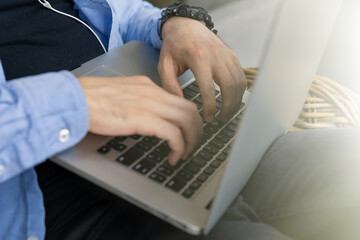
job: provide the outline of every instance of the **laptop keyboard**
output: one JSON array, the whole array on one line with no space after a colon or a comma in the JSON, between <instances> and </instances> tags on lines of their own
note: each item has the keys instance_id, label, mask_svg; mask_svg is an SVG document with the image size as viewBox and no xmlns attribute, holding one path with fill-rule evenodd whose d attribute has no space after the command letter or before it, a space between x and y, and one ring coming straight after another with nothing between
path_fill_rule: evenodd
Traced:
<instances>
[{"instance_id":1,"label":"laptop keyboard","mask_svg":"<svg viewBox=\"0 0 360 240\"><path fill-rule=\"evenodd\" d=\"M243 103L236 114L233 116L232 120L225 124L216 119L210 123L204 123L203 128L203 136L200 145L193 156L186 160L180 160L175 166L171 166L167 161L167 157L171 150L166 141L153 137L149 137L137 135L127 136L119 136L115 137L106 143L97 150L98 153L106 155L113 150L121 154L115 159L118 163L131 169L158 183L163 185L167 188L180 194L186 198L191 198L215 173L225 162L230 152L230 147L235 136L241 117L241 112L246 104ZM194 82L183 89L184 97L196 104L201 115L202 115L202 102L197 84ZM219 91L216 90L216 98L217 114L219 114L221 106L221 97Z\"/></svg>"}]
</instances>

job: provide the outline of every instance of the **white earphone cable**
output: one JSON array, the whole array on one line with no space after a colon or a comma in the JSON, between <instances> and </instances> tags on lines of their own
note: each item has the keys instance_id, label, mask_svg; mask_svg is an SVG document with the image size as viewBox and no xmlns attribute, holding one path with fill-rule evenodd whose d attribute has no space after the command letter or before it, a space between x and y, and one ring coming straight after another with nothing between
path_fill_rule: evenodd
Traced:
<instances>
[{"instance_id":1,"label":"white earphone cable","mask_svg":"<svg viewBox=\"0 0 360 240\"><path fill-rule=\"evenodd\" d=\"M60 11L52 7L50 3L48 1L44 0L38 0L38 2L44 6L44 7L49 9L57 13L73 19L74 20L75 20L87 27L92 33L96 38L100 44L104 51L104 52L108 52L107 51L103 44L97 35L86 23L79 19L71 15Z\"/></svg>"}]
</instances>

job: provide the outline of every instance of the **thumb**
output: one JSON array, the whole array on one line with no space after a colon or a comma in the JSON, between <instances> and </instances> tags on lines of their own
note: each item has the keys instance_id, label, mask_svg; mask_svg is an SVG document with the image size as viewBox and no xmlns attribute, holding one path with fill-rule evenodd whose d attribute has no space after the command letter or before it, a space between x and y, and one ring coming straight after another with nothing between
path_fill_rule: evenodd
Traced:
<instances>
[{"instance_id":1,"label":"thumb","mask_svg":"<svg viewBox=\"0 0 360 240\"><path fill-rule=\"evenodd\" d=\"M177 95L183 97L183 93L181 87L178 82L177 76L179 71L177 66L173 58L171 57L166 57L160 56L158 67L158 71L161 79L162 85L163 88L167 91L175 95Z\"/></svg>"}]
</instances>

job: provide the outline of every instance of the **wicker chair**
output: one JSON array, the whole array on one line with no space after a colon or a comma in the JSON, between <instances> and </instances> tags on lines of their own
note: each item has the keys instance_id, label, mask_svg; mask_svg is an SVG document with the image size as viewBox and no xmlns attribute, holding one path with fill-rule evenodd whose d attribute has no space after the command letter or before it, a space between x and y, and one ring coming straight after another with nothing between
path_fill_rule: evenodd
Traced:
<instances>
[{"instance_id":1,"label":"wicker chair","mask_svg":"<svg viewBox=\"0 0 360 240\"><path fill-rule=\"evenodd\" d=\"M337 83L332 80L322 76L315 76L315 77L299 117L289 132L307 129L326 128L360 127L360 97L349 89ZM251 91L257 71L257 68L249 68L244 69L248 82L248 90Z\"/></svg>"}]
</instances>

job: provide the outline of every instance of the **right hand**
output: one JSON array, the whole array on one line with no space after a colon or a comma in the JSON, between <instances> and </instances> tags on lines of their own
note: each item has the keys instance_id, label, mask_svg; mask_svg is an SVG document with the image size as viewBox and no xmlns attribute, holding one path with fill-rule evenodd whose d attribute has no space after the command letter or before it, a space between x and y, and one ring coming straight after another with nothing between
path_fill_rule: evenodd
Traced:
<instances>
[{"instance_id":1,"label":"right hand","mask_svg":"<svg viewBox=\"0 0 360 240\"><path fill-rule=\"evenodd\" d=\"M194 150L198 144L202 134L202 121L195 104L180 97L171 94L156 85L148 78L144 76L120 77L95 77L83 76L78 78L85 94L90 116L90 124L89 131L96 134L114 136L131 135L136 134L148 136L154 136L166 140L172 150L168 158L170 163L174 165L180 159L186 159Z\"/></svg>"}]
</instances>

